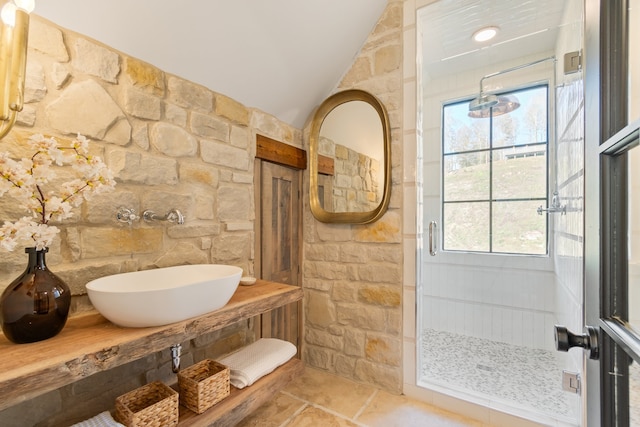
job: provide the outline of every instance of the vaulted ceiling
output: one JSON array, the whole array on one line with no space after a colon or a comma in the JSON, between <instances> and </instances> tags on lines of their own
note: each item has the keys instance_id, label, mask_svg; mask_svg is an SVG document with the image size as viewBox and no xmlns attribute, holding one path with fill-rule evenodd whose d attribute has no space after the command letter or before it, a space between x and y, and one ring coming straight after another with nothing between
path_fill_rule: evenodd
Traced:
<instances>
[{"instance_id":1,"label":"vaulted ceiling","mask_svg":"<svg viewBox=\"0 0 640 427\"><path fill-rule=\"evenodd\" d=\"M169 72L231 97L247 106L263 110L296 127L302 128L314 108L333 91L357 54L385 8L388 0L118 0L98 1L76 0L37 0L34 13L63 27L80 33Z\"/></svg>"}]
</instances>

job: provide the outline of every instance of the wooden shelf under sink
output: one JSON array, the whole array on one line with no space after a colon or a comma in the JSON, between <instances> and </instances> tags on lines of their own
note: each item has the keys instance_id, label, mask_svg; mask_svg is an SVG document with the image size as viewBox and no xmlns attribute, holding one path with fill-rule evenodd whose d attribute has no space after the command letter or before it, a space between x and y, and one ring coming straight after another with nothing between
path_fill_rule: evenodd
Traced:
<instances>
[{"instance_id":1,"label":"wooden shelf under sink","mask_svg":"<svg viewBox=\"0 0 640 427\"><path fill-rule=\"evenodd\" d=\"M217 311L194 318L164 326L148 328L123 328L115 325L96 312L71 317L60 334L48 340L29 344L12 344L0 333L0 405L1 410L95 374L138 359L194 338L202 334L213 331L302 299L303 293L302 288L268 281L259 280L253 286L239 286L227 305Z\"/></svg>"}]
</instances>

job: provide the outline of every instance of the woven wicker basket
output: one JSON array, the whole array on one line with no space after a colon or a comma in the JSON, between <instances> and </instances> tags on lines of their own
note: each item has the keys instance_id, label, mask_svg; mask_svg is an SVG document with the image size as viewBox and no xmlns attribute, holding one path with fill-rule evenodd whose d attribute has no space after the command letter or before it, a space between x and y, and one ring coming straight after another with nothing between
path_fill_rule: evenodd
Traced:
<instances>
[{"instance_id":1,"label":"woven wicker basket","mask_svg":"<svg viewBox=\"0 0 640 427\"><path fill-rule=\"evenodd\" d=\"M230 391L230 379L229 368L215 361L209 359L205 359L183 370L178 373L178 384L180 393L180 403L184 406L193 411L200 414L229 395Z\"/></svg>"},{"instance_id":2,"label":"woven wicker basket","mask_svg":"<svg viewBox=\"0 0 640 427\"><path fill-rule=\"evenodd\" d=\"M117 421L128 427L159 427L174 426L178 424L179 413L178 406L178 393L166 385L159 381L155 381L116 398L116 409L115 414Z\"/></svg>"}]
</instances>

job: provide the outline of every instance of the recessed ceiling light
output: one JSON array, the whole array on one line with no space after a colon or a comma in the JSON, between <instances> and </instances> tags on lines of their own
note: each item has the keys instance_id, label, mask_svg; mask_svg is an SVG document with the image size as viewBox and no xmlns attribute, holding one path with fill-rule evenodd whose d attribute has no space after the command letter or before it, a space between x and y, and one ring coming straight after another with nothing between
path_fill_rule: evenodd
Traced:
<instances>
[{"instance_id":1,"label":"recessed ceiling light","mask_svg":"<svg viewBox=\"0 0 640 427\"><path fill-rule=\"evenodd\" d=\"M478 42L484 42L489 40L495 37L498 32L499 28L494 26L482 28L473 33L472 39Z\"/></svg>"}]
</instances>

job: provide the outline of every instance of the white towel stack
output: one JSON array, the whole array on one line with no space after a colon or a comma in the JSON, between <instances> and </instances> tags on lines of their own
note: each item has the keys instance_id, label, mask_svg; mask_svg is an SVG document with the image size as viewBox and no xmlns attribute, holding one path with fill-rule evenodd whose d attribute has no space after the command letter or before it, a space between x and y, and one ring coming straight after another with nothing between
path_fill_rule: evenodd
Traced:
<instances>
[{"instance_id":1,"label":"white towel stack","mask_svg":"<svg viewBox=\"0 0 640 427\"><path fill-rule=\"evenodd\" d=\"M125 426L115 421L112 417L109 411L105 411L91 418L86 420L79 423L74 424L70 427L125 427Z\"/></svg>"},{"instance_id":2,"label":"white towel stack","mask_svg":"<svg viewBox=\"0 0 640 427\"><path fill-rule=\"evenodd\" d=\"M297 352L295 345L286 341L272 338L262 338L247 346L217 361L230 368L230 383L234 386L239 389L249 386L262 377L270 373L278 367L290 360Z\"/></svg>"}]
</instances>

